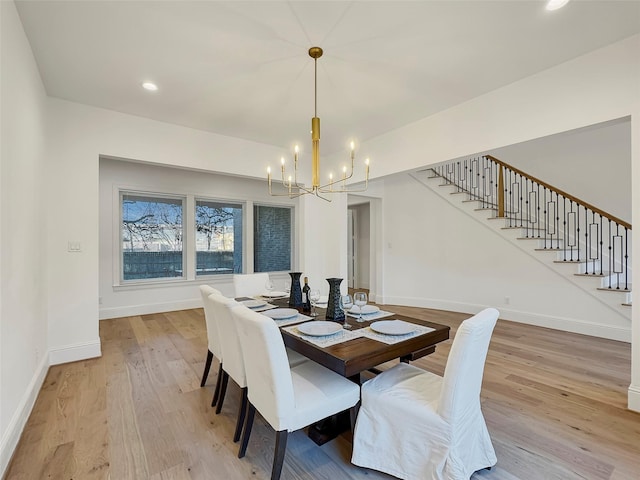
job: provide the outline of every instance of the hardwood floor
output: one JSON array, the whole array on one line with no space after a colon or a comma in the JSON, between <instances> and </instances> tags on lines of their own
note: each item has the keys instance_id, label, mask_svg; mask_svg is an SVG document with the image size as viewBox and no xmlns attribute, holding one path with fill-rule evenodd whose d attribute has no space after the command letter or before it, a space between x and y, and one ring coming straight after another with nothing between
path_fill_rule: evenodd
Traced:
<instances>
[{"instance_id":1,"label":"hardwood floor","mask_svg":"<svg viewBox=\"0 0 640 480\"><path fill-rule=\"evenodd\" d=\"M230 382L222 414L216 415L210 406L218 365L213 366L205 389L199 386L206 356L206 335L202 310L197 309L101 321L100 330L103 354L101 358L51 367L9 468L6 479L165 479L269 479L275 434L257 415L246 458L237 459L237 446L232 440L240 389ZM482 395L483 410L499 460L496 468L474 474L476 480L508 480L637 479L640 468L640 415L626 410L627 390L630 379L630 344L555 331L500 320L495 330L486 363ZM282 479L391 479L385 475L352 466L349 461L351 445L348 434L318 448L303 432L294 432L289 439ZM415 308L384 306L388 310L451 325L453 331L469 315ZM438 346L436 353L414 363L442 375L451 341Z\"/></svg>"}]
</instances>

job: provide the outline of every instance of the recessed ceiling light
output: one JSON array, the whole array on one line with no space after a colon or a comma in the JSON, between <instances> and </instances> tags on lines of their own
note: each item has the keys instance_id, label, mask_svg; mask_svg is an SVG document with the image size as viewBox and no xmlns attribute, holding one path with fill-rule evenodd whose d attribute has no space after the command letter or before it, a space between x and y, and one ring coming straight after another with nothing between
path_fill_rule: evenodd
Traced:
<instances>
[{"instance_id":1,"label":"recessed ceiling light","mask_svg":"<svg viewBox=\"0 0 640 480\"><path fill-rule=\"evenodd\" d=\"M157 91L158 89L157 85L151 82L145 82L141 84L143 88L149 91Z\"/></svg>"},{"instance_id":2,"label":"recessed ceiling light","mask_svg":"<svg viewBox=\"0 0 640 480\"><path fill-rule=\"evenodd\" d=\"M546 10L552 11L555 10L559 9L566 5L569 1L570 0L549 0L546 6Z\"/></svg>"}]
</instances>

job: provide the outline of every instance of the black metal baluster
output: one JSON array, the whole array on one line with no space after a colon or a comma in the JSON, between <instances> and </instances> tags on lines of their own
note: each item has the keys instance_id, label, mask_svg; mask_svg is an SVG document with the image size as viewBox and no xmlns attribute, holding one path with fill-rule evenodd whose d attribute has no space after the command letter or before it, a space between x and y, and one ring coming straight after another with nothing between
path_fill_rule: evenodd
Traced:
<instances>
[{"instance_id":1,"label":"black metal baluster","mask_svg":"<svg viewBox=\"0 0 640 480\"><path fill-rule=\"evenodd\" d=\"M543 202L544 208L543 212L544 214L544 249L546 249L547 242L548 222L547 206L546 195L546 187L543 187Z\"/></svg>"},{"instance_id":2,"label":"black metal baluster","mask_svg":"<svg viewBox=\"0 0 640 480\"><path fill-rule=\"evenodd\" d=\"M600 220L600 234L599 251L599 255L600 275L603 275L603 222L603 216L599 214Z\"/></svg>"},{"instance_id":3,"label":"black metal baluster","mask_svg":"<svg viewBox=\"0 0 640 480\"><path fill-rule=\"evenodd\" d=\"M576 246L577 248L577 261L580 262L580 217L579 213L580 209L580 205L576 202L577 208L576 220L577 226Z\"/></svg>"},{"instance_id":4,"label":"black metal baluster","mask_svg":"<svg viewBox=\"0 0 640 480\"><path fill-rule=\"evenodd\" d=\"M629 290L628 279L628 229L629 228L625 227L625 243L624 260L624 264L625 286L625 290Z\"/></svg>"}]
</instances>

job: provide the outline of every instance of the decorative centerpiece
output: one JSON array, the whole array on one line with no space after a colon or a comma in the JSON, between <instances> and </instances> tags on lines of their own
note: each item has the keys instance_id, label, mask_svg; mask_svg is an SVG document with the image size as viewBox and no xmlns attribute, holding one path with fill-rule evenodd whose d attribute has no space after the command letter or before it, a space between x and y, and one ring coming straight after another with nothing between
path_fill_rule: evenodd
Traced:
<instances>
[{"instance_id":1,"label":"decorative centerpiece","mask_svg":"<svg viewBox=\"0 0 640 480\"><path fill-rule=\"evenodd\" d=\"M329 284L329 291L327 308L326 313L326 319L329 320L341 322L345 320L345 315L343 311L340 307L340 298L341 294L340 289L340 285L343 279L341 278L330 278L326 279Z\"/></svg>"},{"instance_id":2,"label":"decorative centerpiece","mask_svg":"<svg viewBox=\"0 0 640 480\"><path fill-rule=\"evenodd\" d=\"M302 291L300 282L300 278L303 272L288 272L291 277L291 282L290 295L288 304L290 306L298 308L303 306L302 295Z\"/></svg>"}]
</instances>

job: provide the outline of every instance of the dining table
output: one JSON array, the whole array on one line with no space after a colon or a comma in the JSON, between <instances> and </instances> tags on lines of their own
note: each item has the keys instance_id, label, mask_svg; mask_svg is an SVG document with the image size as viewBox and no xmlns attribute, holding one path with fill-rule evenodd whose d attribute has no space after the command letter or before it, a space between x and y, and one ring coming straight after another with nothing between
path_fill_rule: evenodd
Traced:
<instances>
[{"instance_id":1,"label":"dining table","mask_svg":"<svg viewBox=\"0 0 640 480\"><path fill-rule=\"evenodd\" d=\"M344 328L336 334L344 334L344 341L337 340L327 345L323 345L314 338L302 334L297 329L301 324L311 321L326 321L326 308L317 307L317 317L309 319L308 314L298 307L300 322L288 322L280 328L286 346L333 371L359 384L362 382L364 372L380 373L377 367L386 362L397 359L402 362L409 362L433 353L438 343L448 340L450 331L449 326L423 320L382 310L377 311L378 315L364 315L362 322L350 315L337 322ZM398 320L413 325L415 329L411 334L399 335L379 335L370 327L381 319L388 321ZM309 436L318 444L324 443L337 435L336 431L341 429L334 418L329 424L317 425L309 431ZM288 305L288 297L277 299L268 299L269 303L281 308L295 308Z\"/></svg>"}]
</instances>

